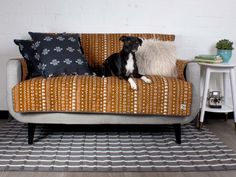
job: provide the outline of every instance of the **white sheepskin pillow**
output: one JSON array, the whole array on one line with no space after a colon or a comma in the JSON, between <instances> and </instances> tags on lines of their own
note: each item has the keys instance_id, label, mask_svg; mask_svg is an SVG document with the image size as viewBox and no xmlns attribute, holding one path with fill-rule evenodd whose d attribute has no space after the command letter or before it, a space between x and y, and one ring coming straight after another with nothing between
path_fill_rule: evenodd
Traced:
<instances>
[{"instance_id":1,"label":"white sheepskin pillow","mask_svg":"<svg viewBox=\"0 0 236 177\"><path fill-rule=\"evenodd\" d=\"M177 77L176 62L176 48L173 42L166 41L162 41L155 39L143 39L143 41L142 46L139 47L137 52L136 53L136 57L138 69L140 74L147 75L159 75L169 77Z\"/></svg>"}]
</instances>

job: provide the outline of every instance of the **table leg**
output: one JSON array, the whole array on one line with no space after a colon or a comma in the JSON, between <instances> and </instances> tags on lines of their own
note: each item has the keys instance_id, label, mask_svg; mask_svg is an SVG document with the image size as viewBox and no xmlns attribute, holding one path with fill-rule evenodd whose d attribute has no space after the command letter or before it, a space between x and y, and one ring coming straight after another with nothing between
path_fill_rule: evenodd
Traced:
<instances>
[{"instance_id":1,"label":"table leg","mask_svg":"<svg viewBox=\"0 0 236 177\"><path fill-rule=\"evenodd\" d=\"M208 68L206 68L205 80L204 85L203 95L201 108L200 123L200 129L202 125L201 125L204 121L204 117L205 113L206 105L207 98L209 85L210 77L210 69Z\"/></svg>"},{"instance_id":2,"label":"table leg","mask_svg":"<svg viewBox=\"0 0 236 177\"><path fill-rule=\"evenodd\" d=\"M227 73L223 73L223 83L224 97L224 105L227 105L227 96L228 98L227 91Z\"/></svg>"},{"instance_id":3,"label":"table leg","mask_svg":"<svg viewBox=\"0 0 236 177\"><path fill-rule=\"evenodd\" d=\"M224 97L224 105L228 105L227 100L228 96L227 91L227 74L229 73L224 72L223 75L223 83ZM225 113L225 121L229 120L228 119L228 113Z\"/></svg>"},{"instance_id":4,"label":"table leg","mask_svg":"<svg viewBox=\"0 0 236 177\"><path fill-rule=\"evenodd\" d=\"M231 68L230 71L230 76L231 90L233 102L234 119L235 125L235 130L236 128L236 90L235 79L235 75L234 68Z\"/></svg>"},{"instance_id":5,"label":"table leg","mask_svg":"<svg viewBox=\"0 0 236 177\"><path fill-rule=\"evenodd\" d=\"M229 120L228 119L228 113L229 112L225 113L225 121Z\"/></svg>"}]
</instances>

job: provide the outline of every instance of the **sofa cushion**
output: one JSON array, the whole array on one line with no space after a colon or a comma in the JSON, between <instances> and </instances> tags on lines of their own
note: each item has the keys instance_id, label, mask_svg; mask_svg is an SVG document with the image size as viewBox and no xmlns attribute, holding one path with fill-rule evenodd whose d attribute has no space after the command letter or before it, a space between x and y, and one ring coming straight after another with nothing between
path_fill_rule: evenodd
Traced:
<instances>
[{"instance_id":1,"label":"sofa cushion","mask_svg":"<svg viewBox=\"0 0 236 177\"><path fill-rule=\"evenodd\" d=\"M14 40L15 44L19 46L19 49L22 56L26 59L28 71L28 76L30 77L34 77L39 76L41 75L41 71L38 67L38 66L40 62L37 57L35 58L36 51L32 48L33 41L31 40Z\"/></svg>"},{"instance_id":2,"label":"sofa cushion","mask_svg":"<svg viewBox=\"0 0 236 177\"><path fill-rule=\"evenodd\" d=\"M108 77L104 78L93 76L61 76L48 78L39 77L24 81L20 83L13 88L14 110L16 112L70 112L93 113L106 113L129 114L161 115L178 116L186 116L190 115L191 102L192 96L192 88L191 84L185 81L171 78L156 76L151 76L152 84L145 84L142 80L138 79L136 80L139 88L137 91L132 90L128 82L115 77Z\"/></svg>"},{"instance_id":3,"label":"sofa cushion","mask_svg":"<svg viewBox=\"0 0 236 177\"><path fill-rule=\"evenodd\" d=\"M34 47L37 51L36 56L37 54L41 63L42 74L44 77L48 77L62 75L87 75L92 74L88 66L87 61L84 56L82 51L79 38L79 34L74 34L60 33L56 34L50 33L38 33L28 32L34 41Z\"/></svg>"},{"instance_id":4,"label":"sofa cushion","mask_svg":"<svg viewBox=\"0 0 236 177\"><path fill-rule=\"evenodd\" d=\"M170 77L177 77L176 62L177 56L176 52L176 48L173 42L166 41L162 41L155 39L143 39L143 41L142 46L139 47L137 53L136 51L136 56L138 69L140 74L147 75L158 75Z\"/></svg>"}]
</instances>

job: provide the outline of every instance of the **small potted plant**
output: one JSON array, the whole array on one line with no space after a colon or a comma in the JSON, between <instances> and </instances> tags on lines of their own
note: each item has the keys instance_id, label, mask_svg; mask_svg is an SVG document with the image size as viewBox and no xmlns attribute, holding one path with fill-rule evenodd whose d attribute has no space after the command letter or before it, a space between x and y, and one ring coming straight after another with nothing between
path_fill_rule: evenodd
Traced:
<instances>
[{"instance_id":1,"label":"small potted plant","mask_svg":"<svg viewBox=\"0 0 236 177\"><path fill-rule=\"evenodd\" d=\"M229 62L230 59L232 55L232 50L234 49L233 46L233 42L232 42L227 39L221 39L223 40L219 40L216 44L217 51L217 55L221 56L224 62L227 62L225 63Z\"/></svg>"}]
</instances>

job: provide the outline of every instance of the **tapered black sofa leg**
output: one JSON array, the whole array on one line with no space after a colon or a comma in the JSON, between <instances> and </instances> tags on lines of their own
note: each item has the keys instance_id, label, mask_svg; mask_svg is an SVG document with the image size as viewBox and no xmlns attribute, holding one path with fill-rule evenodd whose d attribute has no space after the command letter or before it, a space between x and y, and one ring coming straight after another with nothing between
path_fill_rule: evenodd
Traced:
<instances>
[{"instance_id":1,"label":"tapered black sofa leg","mask_svg":"<svg viewBox=\"0 0 236 177\"><path fill-rule=\"evenodd\" d=\"M177 144L181 144L181 124L174 124L174 129L175 133L176 141Z\"/></svg>"},{"instance_id":2,"label":"tapered black sofa leg","mask_svg":"<svg viewBox=\"0 0 236 177\"><path fill-rule=\"evenodd\" d=\"M29 145L33 144L34 134L36 125L31 123L28 123L28 144L31 144Z\"/></svg>"}]
</instances>

